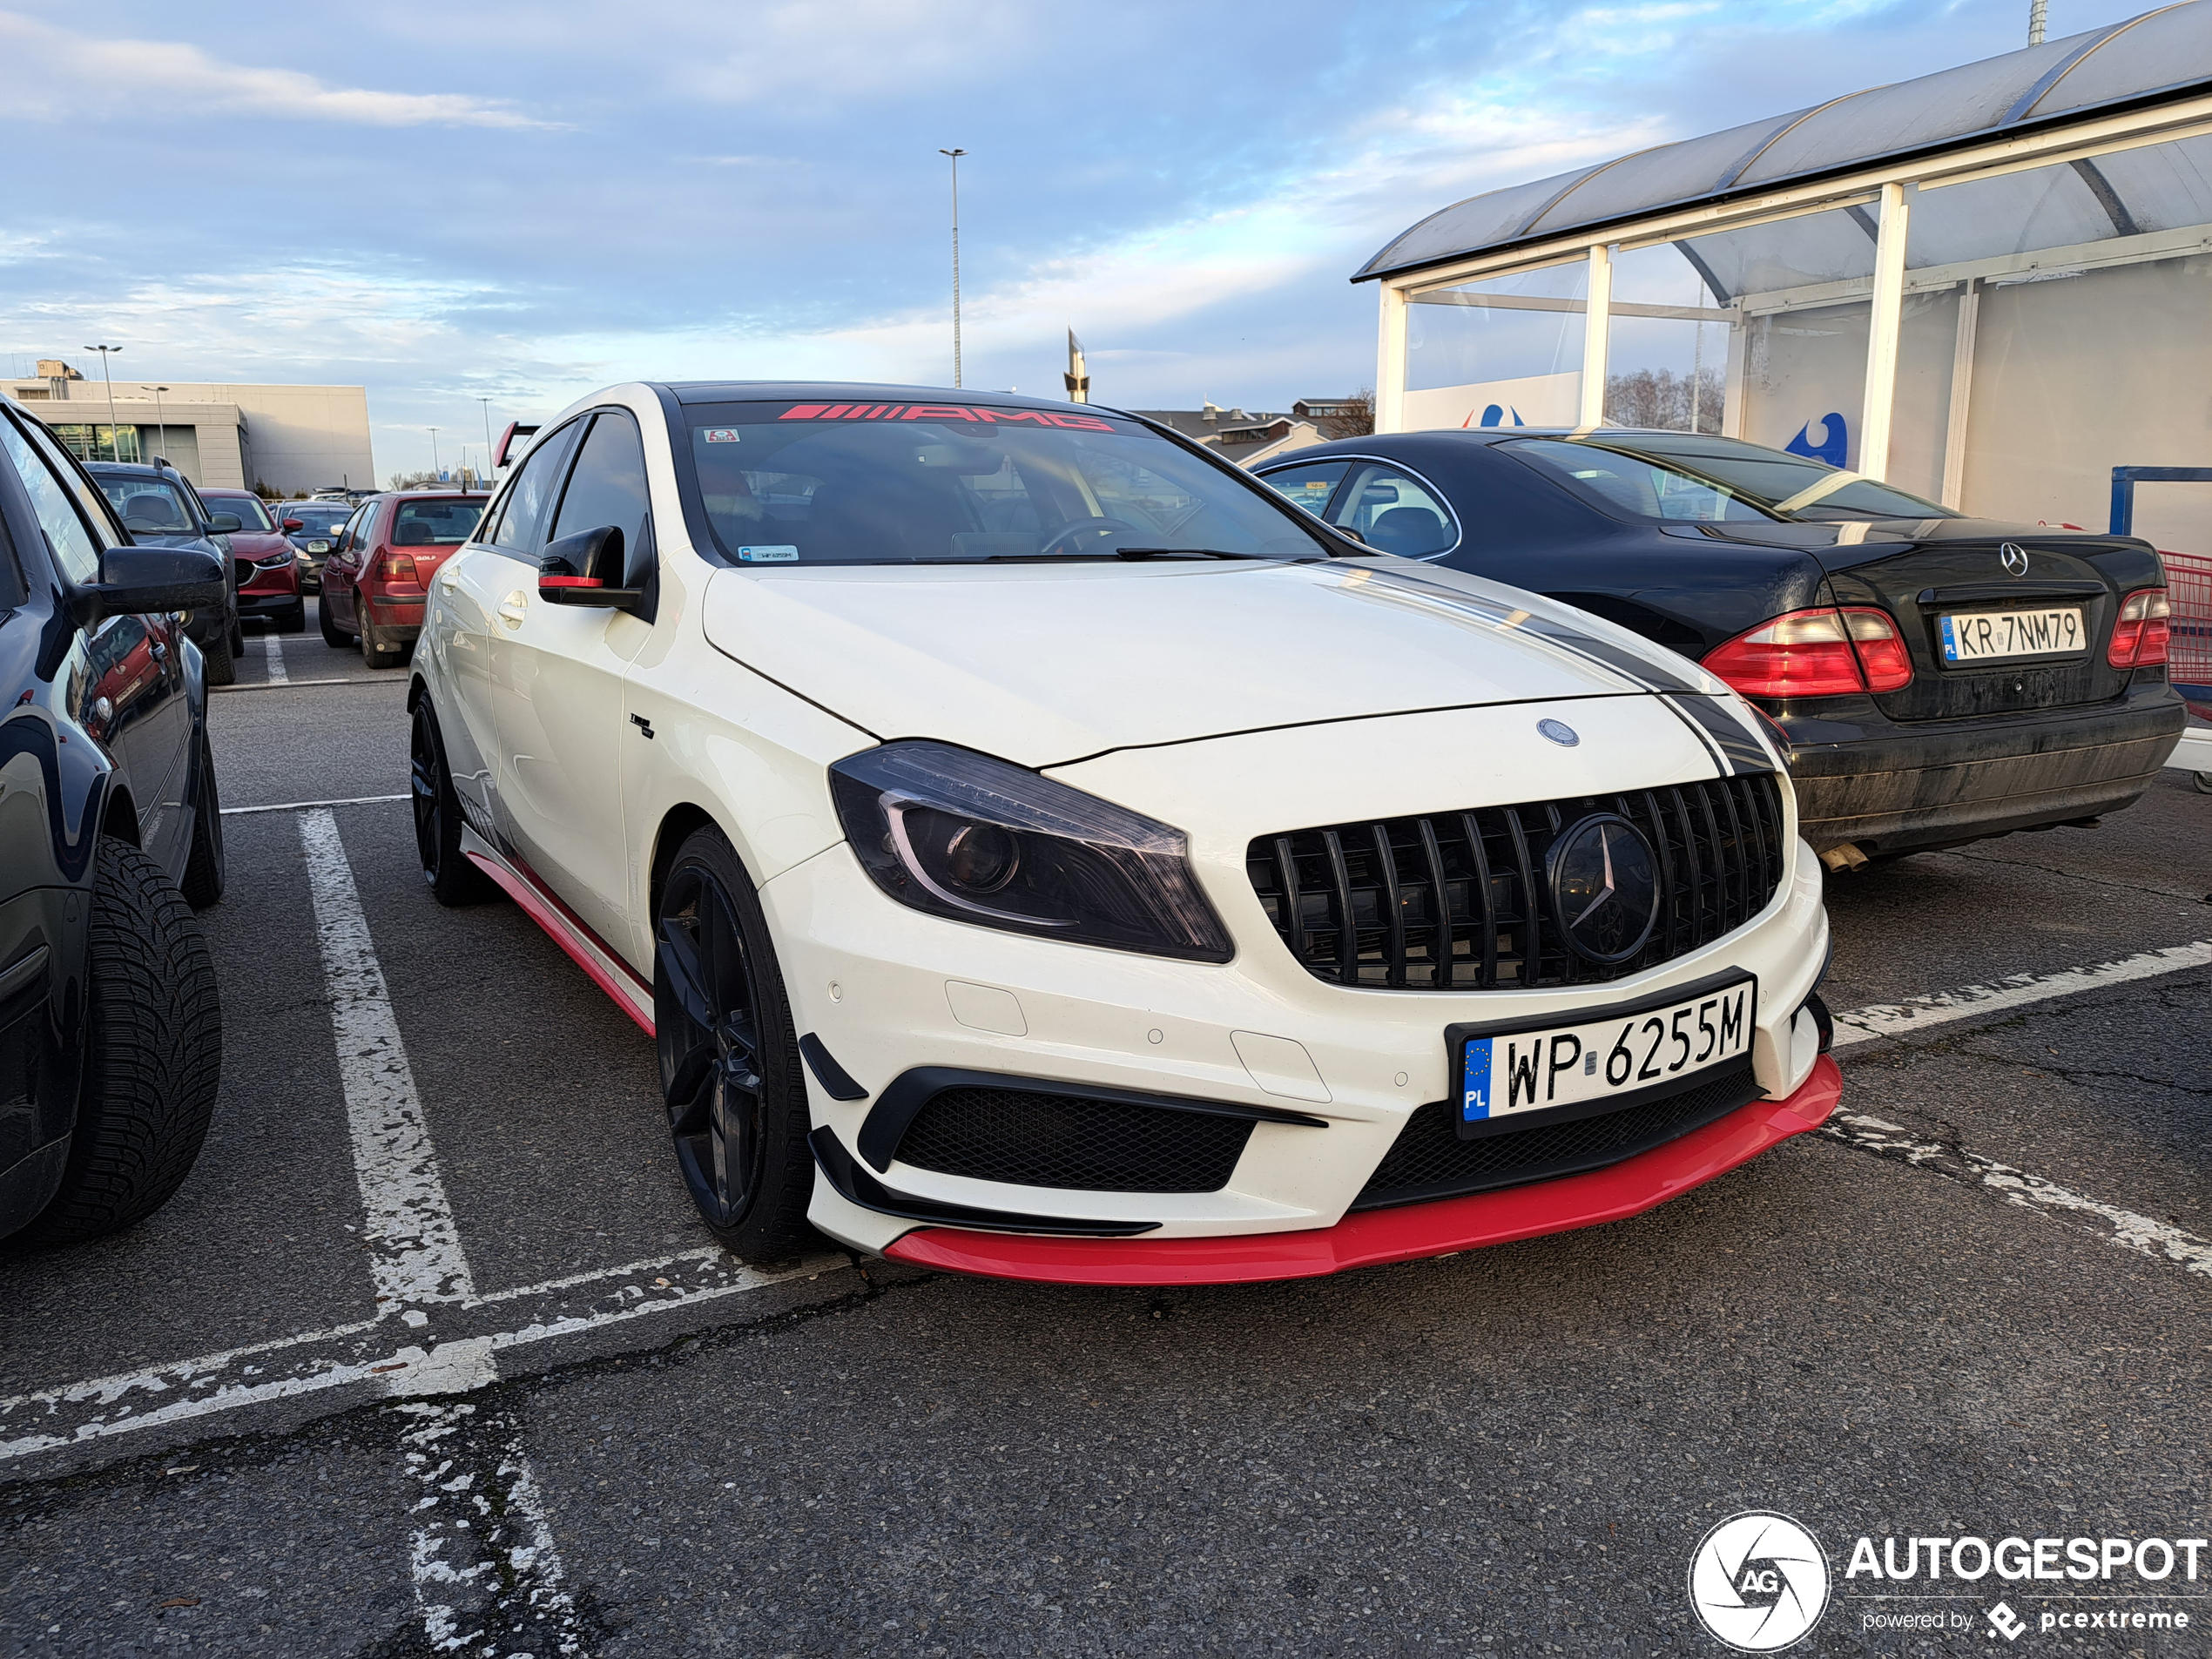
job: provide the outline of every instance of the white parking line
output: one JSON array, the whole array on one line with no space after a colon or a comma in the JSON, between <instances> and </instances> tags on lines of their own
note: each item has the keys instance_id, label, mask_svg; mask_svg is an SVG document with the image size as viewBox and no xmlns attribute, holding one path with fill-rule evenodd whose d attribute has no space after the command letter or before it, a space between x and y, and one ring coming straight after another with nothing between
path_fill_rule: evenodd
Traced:
<instances>
[{"instance_id":1,"label":"white parking line","mask_svg":"<svg viewBox=\"0 0 2212 1659\"><path fill-rule=\"evenodd\" d=\"M2202 941L2107 962L2040 975L2025 974L1907 1000L1903 1003L1871 1006L1834 1015L1836 1048L1875 1038L1907 1036L1930 1027L2005 1009L2212 964L2212 941Z\"/></svg>"},{"instance_id":2,"label":"white parking line","mask_svg":"<svg viewBox=\"0 0 2212 1659\"><path fill-rule=\"evenodd\" d=\"M421 1104L335 821L327 807L303 812L300 826L327 988L342 1087L347 1104L377 1300L399 1305L404 1322L417 1326L428 1323L421 1304L467 1302L475 1296L473 1281L422 1117Z\"/></svg>"},{"instance_id":3,"label":"white parking line","mask_svg":"<svg viewBox=\"0 0 2212 1659\"><path fill-rule=\"evenodd\" d=\"M272 633L266 636L266 682L270 684L284 684L288 681L280 639L277 635Z\"/></svg>"},{"instance_id":4,"label":"white parking line","mask_svg":"<svg viewBox=\"0 0 2212 1659\"><path fill-rule=\"evenodd\" d=\"M381 804L408 800L411 798L404 792L375 796L231 807L220 809L223 815L249 815L270 813L298 811L368 804Z\"/></svg>"},{"instance_id":5,"label":"white parking line","mask_svg":"<svg viewBox=\"0 0 2212 1659\"><path fill-rule=\"evenodd\" d=\"M2154 1219L2085 1196L1960 1147L1912 1139L1908 1130L1871 1116L1838 1111L1823 1129L1824 1134L1860 1148L1964 1183L1993 1190L2017 1206L2058 1211L2090 1220L2085 1230L2114 1244L2149 1258L2175 1263L2186 1272L2212 1277L2212 1243Z\"/></svg>"},{"instance_id":6,"label":"white parking line","mask_svg":"<svg viewBox=\"0 0 2212 1659\"><path fill-rule=\"evenodd\" d=\"M565 1577L542 1497L515 1426L502 1416L482 1417L471 1403L411 1402L397 1408L420 1420L401 1439L409 1471L423 1494L412 1511L420 1519L410 1540L410 1566L416 1603L433 1650L493 1654L536 1655L550 1650L562 1656L583 1654L586 1636ZM454 1590L464 1587L477 1592L481 1605L466 1617L456 1608Z\"/></svg>"}]
</instances>

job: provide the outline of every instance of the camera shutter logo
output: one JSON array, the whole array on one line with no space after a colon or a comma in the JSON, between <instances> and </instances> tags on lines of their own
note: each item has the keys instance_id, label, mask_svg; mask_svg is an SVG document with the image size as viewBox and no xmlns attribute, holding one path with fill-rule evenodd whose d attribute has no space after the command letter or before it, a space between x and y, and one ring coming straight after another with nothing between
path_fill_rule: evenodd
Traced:
<instances>
[{"instance_id":1,"label":"camera shutter logo","mask_svg":"<svg viewBox=\"0 0 2212 1659\"><path fill-rule=\"evenodd\" d=\"M1824 1551L1808 1530L1788 1516L1752 1511L1726 1519L1706 1534L1693 1555L1689 1575L1689 1595L1694 1610L1708 1632L1730 1649L1750 1653L1774 1652L1796 1642L1814 1629L1829 1600L1830 1572Z\"/></svg>"}]
</instances>

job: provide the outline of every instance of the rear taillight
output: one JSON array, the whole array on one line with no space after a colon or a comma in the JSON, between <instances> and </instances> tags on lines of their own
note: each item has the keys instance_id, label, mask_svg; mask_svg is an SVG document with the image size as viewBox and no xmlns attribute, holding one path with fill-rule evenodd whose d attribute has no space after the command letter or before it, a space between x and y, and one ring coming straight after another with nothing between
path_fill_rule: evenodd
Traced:
<instances>
[{"instance_id":1,"label":"rear taillight","mask_svg":"<svg viewBox=\"0 0 2212 1659\"><path fill-rule=\"evenodd\" d=\"M1910 684L1913 674L1909 655L1891 617L1878 609L1823 607L1791 612L1774 618L1721 645L1703 659L1703 665L1743 696L1768 698L1796 698L1896 691Z\"/></svg>"},{"instance_id":2,"label":"rear taillight","mask_svg":"<svg viewBox=\"0 0 2212 1659\"><path fill-rule=\"evenodd\" d=\"M412 556L395 556L380 560L377 566L379 575L387 580L413 583L418 583L417 569Z\"/></svg>"},{"instance_id":3,"label":"rear taillight","mask_svg":"<svg viewBox=\"0 0 2212 1659\"><path fill-rule=\"evenodd\" d=\"M2122 603L2107 649L2107 663L2119 669L2161 665L2168 660L2171 604L2165 589L2144 589L2128 594Z\"/></svg>"}]
</instances>

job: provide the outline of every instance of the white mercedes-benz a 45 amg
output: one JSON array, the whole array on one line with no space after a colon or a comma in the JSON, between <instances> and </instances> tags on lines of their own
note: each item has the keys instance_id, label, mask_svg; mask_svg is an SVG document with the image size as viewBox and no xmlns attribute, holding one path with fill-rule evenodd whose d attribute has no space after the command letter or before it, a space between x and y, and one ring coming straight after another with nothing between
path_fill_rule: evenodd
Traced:
<instances>
[{"instance_id":1,"label":"white mercedes-benz a 45 amg","mask_svg":"<svg viewBox=\"0 0 2212 1659\"><path fill-rule=\"evenodd\" d=\"M957 1271L1042 1280L1137 1285L1271 1279L1466 1249L1636 1214L1823 1122L1840 1089L1817 988L1828 951L1817 862L1799 841L1791 786L1759 719L1717 679L1616 626L1527 593L1370 550L1172 433L1114 410L926 388L732 383L615 386L545 426L465 544L431 577L411 687L415 818L425 878L454 905L504 888L656 1042L679 1170L709 1228L744 1258L789 1258L816 1230L859 1250Z\"/></svg>"}]
</instances>

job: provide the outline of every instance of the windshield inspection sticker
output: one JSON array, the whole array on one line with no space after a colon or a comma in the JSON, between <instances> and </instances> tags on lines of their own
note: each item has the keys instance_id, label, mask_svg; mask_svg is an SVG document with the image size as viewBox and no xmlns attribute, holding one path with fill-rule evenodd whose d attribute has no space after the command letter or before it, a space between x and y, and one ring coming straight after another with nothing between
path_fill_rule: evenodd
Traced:
<instances>
[{"instance_id":1,"label":"windshield inspection sticker","mask_svg":"<svg viewBox=\"0 0 2212 1659\"><path fill-rule=\"evenodd\" d=\"M742 546L736 550L740 562L753 563L773 563L797 562L799 557L799 549L794 545L780 545Z\"/></svg>"},{"instance_id":2,"label":"windshield inspection sticker","mask_svg":"<svg viewBox=\"0 0 2212 1659\"><path fill-rule=\"evenodd\" d=\"M704 441L708 443L735 443L741 441L741 434L738 428L704 428L703 432Z\"/></svg>"}]
</instances>

